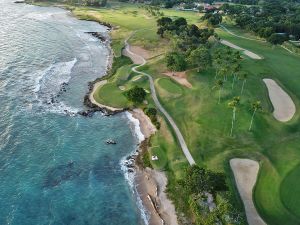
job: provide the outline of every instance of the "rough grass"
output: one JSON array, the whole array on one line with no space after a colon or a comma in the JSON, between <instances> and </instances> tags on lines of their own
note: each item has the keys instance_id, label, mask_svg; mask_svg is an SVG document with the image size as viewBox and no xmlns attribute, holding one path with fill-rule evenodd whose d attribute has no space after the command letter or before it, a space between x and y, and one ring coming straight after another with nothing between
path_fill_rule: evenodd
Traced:
<instances>
[{"instance_id":1,"label":"rough grass","mask_svg":"<svg viewBox=\"0 0 300 225\"><path fill-rule=\"evenodd\" d=\"M272 108L262 78L266 77L275 79L291 95L299 111L300 85L300 57L294 55L279 47L274 47L267 43L242 39L231 35L221 30L217 30L220 37L264 57L262 60L243 59L242 69L248 71L250 75L241 98L241 105L238 109L234 132L234 137L229 137L232 110L226 106L233 96L240 95L241 81L237 82L233 91L231 89L231 79L226 83L221 100L221 104L217 104L219 94L213 89L215 71L209 70L198 73L194 71L189 72L188 79L193 85L193 89L182 89L181 96L171 101L159 89L163 89L171 93L180 90L169 82L164 81L157 85L159 97L162 103L177 123L184 136L189 148L197 163L213 170L226 172L231 190L235 190L231 172L227 164L229 158L236 157L246 157L261 161L261 169L254 194L254 200L259 212L268 224L293 225L299 224L300 195L298 182L300 150L299 135L300 131L299 116L297 116L287 123L281 123L275 120L271 114ZM114 51L117 56L121 55L124 40L132 31L139 30L130 42L154 51L158 48L167 48L165 43L155 34L156 28L156 18L149 15L137 5L118 4L109 9L89 8L76 8L73 13L82 18L111 23L116 28L112 33ZM174 185L175 178L181 177L181 173L187 163L167 124L162 121L162 128L152 137L149 155L158 155L159 160L151 162L154 167L167 170L170 181L170 190ZM100 89L99 96L109 103L116 100L115 104L129 104L124 101L122 92L118 90L117 83L129 88L136 83L149 90L147 79L140 79L135 82L131 81L135 74L128 74L128 68L123 67L117 74L118 79L111 81L111 85ZM162 59L158 57L142 68L157 79L165 69L165 65ZM173 18L183 16L190 22L201 25L199 19L201 15L195 13L170 10L163 10L164 14ZM251 118L250 103L254 100L260 100L264 110L256 115L253 127L253 131L249 132L248 128ZM234 28L234 32L240 35L252 38L252 34ZM238 195L232 197L241 209L241 202ZM148 94L149 105L153 104Z\"/></svg>"},{"instance_id":2,"label":"rough grass","mask_svg":"<svg viewBox=\"0 0 300 225\"><path fill-rule=\"evenodd\" d=\"M299 218L300 216L300 206L299 208L300 202L300 197L299 199L300 193L300 184L299 180L300 174L300 167L298 166L290 172L284 179L282 182L280 189L281 198L283 203L289 211ZM289 187L294 187L292 188Z\"/></svg>"},{"instance_id":3,"label":"rough grass","mask_svg":"<svg viewBox=\"0 0 300 225\"><path fill-rule=\"evenodd\" d=\"M182 89L179 84L178 84L174 81L169 78L160 78L157 83L159 84L159 86L168 92L173 94L180 95L182 94Z\"/></svg>"},{"instance_id":4,"label":"rough grass","mask_svg":"<svg viewBox=\"0 0 300 225\"><path fill-rule=\"evenodd\" d=\"M115 83L108 83L103 86L98 88L95 93L94 96L95 100L100 103L106 105L118 108L122 108L129 107L130 105L125 96L123 91L121 91Z\"/></svg>"}]
</instances>

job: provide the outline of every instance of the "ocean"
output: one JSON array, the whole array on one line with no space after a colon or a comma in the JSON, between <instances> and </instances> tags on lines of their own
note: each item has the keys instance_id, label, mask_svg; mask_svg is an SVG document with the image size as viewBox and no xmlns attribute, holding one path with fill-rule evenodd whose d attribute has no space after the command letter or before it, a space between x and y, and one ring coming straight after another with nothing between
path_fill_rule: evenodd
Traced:
<instances>
[{"instance_id":1,"label":"ocean","mask_svg":"<svg viewBox=\"0 0 300 225\"><path fill-rule=\"evenodd\" d=\"M107 28L94 22L80 21L72 17L69 12L58 8L33 6L24 4L15 4L10 0L0 0L0 162L0 224L21 225L51 225L70 224L79 225L83 224L96 225L134 225L143 224L136 198L126 179L129 175L122 170L121 160L135 150L139 141L134 131L134 127L125 113L110 117L106 117L97 112L91 117L84 117L77 114L78 111L87 110L83 104L84 95L88 92L88 83L104 75L108 62L109 48L86 32L96 32L108 33ZM117 145L106 145L105 140L111 137L117 141Z\"/></svg>"}]
</instances>

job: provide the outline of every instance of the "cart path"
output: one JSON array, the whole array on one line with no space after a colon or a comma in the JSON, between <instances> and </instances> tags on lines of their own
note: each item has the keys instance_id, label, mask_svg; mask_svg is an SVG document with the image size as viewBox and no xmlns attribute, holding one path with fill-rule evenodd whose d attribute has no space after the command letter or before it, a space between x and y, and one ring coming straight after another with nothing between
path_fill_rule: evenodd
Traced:
<instances>
[{"instance_id":1,"label":"cart path","mask_svg":"<svg viewBox=\"0 0 300 225\"><path fill-rule=\"evenodd\" d=\"M144 66L147 62L143 57L135 53L134 53L130 50L130 46L128 42L130 38L134 33L131 36L125 40L125 50L128 56L134 60L138 58L140 59L142 63L136 66L132 67L132 71L137 73L140 74L147 76L150 82L151 95L153 99L155 104L161 113L163 113L166 118L169 122L173 129L177 137L177 138L182 150L190 165L194 165L196 163L195 162L192 156L180 131L172 117L169 114L164 108L159 101L157 97L153 79L152 76L144 72L139 71L138 68Z\"/></svg>"}]
</instances>

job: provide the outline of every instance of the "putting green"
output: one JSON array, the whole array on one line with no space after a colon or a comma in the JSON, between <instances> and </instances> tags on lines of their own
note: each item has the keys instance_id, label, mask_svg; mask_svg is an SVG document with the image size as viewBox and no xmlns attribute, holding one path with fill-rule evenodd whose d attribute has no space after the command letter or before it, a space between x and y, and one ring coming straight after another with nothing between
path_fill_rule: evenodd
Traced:
<instances>
[{"instance_id":1,"label":"putting green","mask_svg":"<svg viewBox=\"0 0 300 225\"><path fill-rule=\"evenodd\" d=\"M96 101L102 104L114 107L126 107L128 106L128 102L122 91L114 84L110 83L108 83L98 89L95 94L94 97Z\"/></svg>"},{"instance_id":2,"label":"putting green","mask_svg":"<svg viewBox=\"0 0 300 225\"><path fill-rule=\"evenodd\" d=\"M281 199L286 208L292 213L299 218L300 216L300 206L299 208L300 202L300 166L298 166L290 172L284 179L281 184L280 191L280 193Z\"/></svg>"}]
</instances>

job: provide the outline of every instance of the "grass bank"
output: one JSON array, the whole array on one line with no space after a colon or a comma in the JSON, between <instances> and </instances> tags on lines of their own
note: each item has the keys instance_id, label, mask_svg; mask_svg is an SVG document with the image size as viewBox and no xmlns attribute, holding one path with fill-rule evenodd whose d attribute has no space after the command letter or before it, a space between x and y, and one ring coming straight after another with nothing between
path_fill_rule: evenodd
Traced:
<instances>
[{"instance_id":1,"label":"grass bank","mask_svg":"<svg viewBox=\"0 0 300 225\"><path fill-rule=\"evenodd\" d=\"M220 29L217 30L218 35L222 38L262 56L264 60L255 60L245 57L242 62L242 70L249 72L244 92L241 94L242 81L238 80L232 90L231 80L227 81L221 95L221 103L218 105L218 92L213 88L215 84L215 70L212 68L199 72L192 70L187 73L187 78L194 87L190 88L184 87L162 74L166 71L164 58L160 55L170 48L168 40L162 39L156 34L156 17L152 16L138 4L133 5L124 3L113 4L108 8L72 7L73 12L78 18L110 23L114 28L112 32L112 45L117 63L113 71L114 75L108 78L108 83L99 89L95 97L100 103L118 107L132 107L132 103L128 102L123 93L135 85L140 86L149 91L148 80L144 77L131 72L131 63L121 58L121 51L124 46L124 41L132 32L138 31L129 41L131 45L140 47L156 55L150 59L148 64L141 69L153 76L159 99L163 105L174 119L184 136L186 142L197 164L212 170L226 173L229 186L232 192L231 200L239 210L243 207L237 193L231 171L228 164L229 159L235 157L245 157L260 161L261 169L254 193L254 200L259 212L268 224L293 225L299 224L300 218L300 201L299 181L300 145L300 132L299 113L292 120L286 123L279 122L272 117L272 106L262 78L271 78L277 81L291 96L299 112L300 86L300 57L290 53L279 46L275 46L259 41L244 39L233 35ZM168 191L180 211L188 212L188 200L181 198L175 187L175 182L182 177L183 170L188 164L168 124L161 117L161 128L151 139L151 144L148 159L153 155L157 155L159 160L150 162L154 168L164 170L168 173L169 182ZM234 96L241 96L241 104L237 111L237 118L234 129L234 137L229 136L230 131L232 111L227 105ZM173 17L185 17L191 23L199 24L200 15L196 13L171 10L162 10L165 15ZM251 109L251 101L260 100L264 111L257 113L255 118L252 131L248 131L252 114ZM237 34L252 38L256 38L251 35L229 24L230 29ZM154 106L153 102L148 93L147 98L148 103L139 107ZM220 44L214 48L224 48Z\"/></svg>"}]
</instances>

